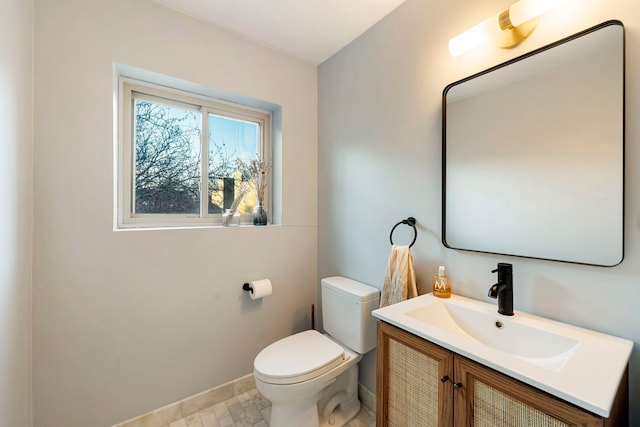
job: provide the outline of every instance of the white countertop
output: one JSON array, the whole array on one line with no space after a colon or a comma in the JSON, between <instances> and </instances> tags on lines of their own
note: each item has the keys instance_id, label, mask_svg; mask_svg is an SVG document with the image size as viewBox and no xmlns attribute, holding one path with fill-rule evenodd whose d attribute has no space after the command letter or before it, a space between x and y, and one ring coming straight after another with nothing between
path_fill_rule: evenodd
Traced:
<instances>
[{"instance_id":1,"label":"white countertop","mask_svg":"<svg viewBox=\"0 0 640 427\"><path fill-rule=\"evenodd\" d=\"M372 311L375 317L477 362L537 388L603 417L609 416L619 385L628 363L633 346L632 341L516 311L514 316L505 316L498 314L496 305L455 295L448 299L441 299L428 294ZM447 326L447 321L424 321L406 314L433 304L434 313L439 303L441 308L448 303L481 312L483 316L494 316L495 321L546 331L552 334L570 338L579 342L559 367L549 368L544 359L536 360L518 356L483 343L466 334L462 330Z\"/></svg>"}]
</instances>

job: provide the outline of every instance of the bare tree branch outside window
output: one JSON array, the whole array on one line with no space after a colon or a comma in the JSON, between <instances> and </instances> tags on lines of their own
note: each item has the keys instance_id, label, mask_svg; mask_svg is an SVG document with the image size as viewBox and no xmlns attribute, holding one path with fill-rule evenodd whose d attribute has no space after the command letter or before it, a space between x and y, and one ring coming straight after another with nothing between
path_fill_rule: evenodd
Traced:
<instances>
[{"instance_id":1,"label":"bare tree branch outside window","mask_svg":"<svg viewBox=\"0 0 640 427\"><path fill-rule=\"evenodd\" d=\"M135 187L135 213L199 213L200 205L200 122L199 113L137 100L136 105L135 138L135 172L136 176Z\"/></svg>"},{"instance_id":2,"label":"bare tree branch outside window","mask_svg":"<svg viewBox=\"0 0 640 427\"><path fill-rule=\"evenodd\" d=\"M202 118L199 112L137 99L135 103L135 212L139 214L200 214L201 180L201 128ZM236 158L243 153L238 153L236 148L237 144L214 140L213 135L209 135L207 201L209 214L220 213L229 208L234 199L237 187L249 178L245 172L239 169ZM243 210L251 209L255 203L243 203ZM255 147L251 147L251 152L255 154Z\"/></svg>"}]
</instances>

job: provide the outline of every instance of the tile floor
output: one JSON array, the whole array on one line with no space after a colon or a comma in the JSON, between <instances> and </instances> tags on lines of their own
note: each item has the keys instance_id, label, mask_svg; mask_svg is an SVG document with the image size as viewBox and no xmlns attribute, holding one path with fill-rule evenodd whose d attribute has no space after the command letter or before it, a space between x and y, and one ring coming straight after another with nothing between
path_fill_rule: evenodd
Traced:
<instances>
[{"instance_id":1,"label":"tile floor","mask_svg":"<svg viewBox=\"0 0 640 427\"><path fill-rule=\"evenodd\" d=\"M271 408L269 401L263 398L256 388L225 401L209 407L187 417L168 424L162 427L267 427ZM358 415L344 427L375 427L375 413L363 405Z\"/></svg>"}]
</instances>

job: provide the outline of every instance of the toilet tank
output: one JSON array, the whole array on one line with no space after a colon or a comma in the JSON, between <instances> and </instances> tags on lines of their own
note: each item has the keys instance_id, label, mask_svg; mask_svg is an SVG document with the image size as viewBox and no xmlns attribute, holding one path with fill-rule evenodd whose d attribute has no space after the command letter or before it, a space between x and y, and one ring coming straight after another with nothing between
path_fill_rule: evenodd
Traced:
<instances>
[{"instance_id":1,"label":"toilet tank","mask_svg":"<svg viewBox=\"0 0 640 427\"><path fill-rule=\"evenodd\" d=\"M371 312L379 307L379 289L370 286L344 277L335 276L321 280L322 307L322 317L325 332L332 337L356 352L363 354L376 347L376 321Z\"/></svg>"}]
</instances>

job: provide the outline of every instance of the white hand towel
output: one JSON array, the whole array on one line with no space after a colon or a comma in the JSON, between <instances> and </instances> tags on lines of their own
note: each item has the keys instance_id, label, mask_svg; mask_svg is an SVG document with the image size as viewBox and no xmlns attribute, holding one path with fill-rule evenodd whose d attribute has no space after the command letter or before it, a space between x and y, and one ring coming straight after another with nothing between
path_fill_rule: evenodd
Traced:
<instances>
[{"instance_id":1,"label":"white hand towel","mask_svg":"<svg viewBox=\"0 0 640 427\"><path fill-rule=\"evenodd\" d=\"M380 305L382 307L406 300L417 296L417 291L413 257L409 246L404 246L392 245L392 248L387 268L385 274Z\"/></svg>"}]
</instances>

